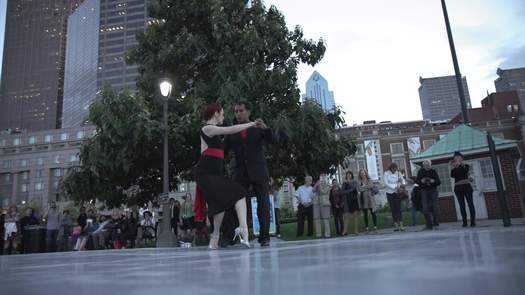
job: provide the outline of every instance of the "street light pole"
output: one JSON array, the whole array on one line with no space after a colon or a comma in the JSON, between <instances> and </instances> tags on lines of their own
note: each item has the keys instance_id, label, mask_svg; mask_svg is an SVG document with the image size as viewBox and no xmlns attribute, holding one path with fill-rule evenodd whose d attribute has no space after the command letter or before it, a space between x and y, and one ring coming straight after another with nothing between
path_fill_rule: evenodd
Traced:
<instances>
[{"instance_id":1,"label":"street light pole","mask_svg":"<svg viewBox=\"0 0 525 295\"><path fill-rule=\"evenodd\" d=\"M169 201L169 175L168 134L169 130L168 121L168 100L170 96L172 88L172 84L170 80L166 79L162 79L159 85L163 101L163 127L164 131L163 160L163 192L160 200L162 208L162 219L159 228L157 239L157 247L172 247L176 246L177 240L175 235L171 229L171 207Z\"/></svg>"},{"instance_id":2,"label":"street light pole","mask_svg":"<svg viewBox=\"0 0 525 295\"><path fill-rule=\"evenodd\" d=\"M168 97L165 97L163 101L163 118L164 138L163 161L163 194L166 196L170 195L169 194L169 169L168 164L169 166L168 155Z\"/></svg>"},{"instance_id":3,"label":"street light pole","mask_svg":"<svg viewBox=\"0 0 525 295\"><path fill-rule=\"evenodd\" d=\"M467 105L463 88L462 78L459 67L457 59L455 47L454 43L451 29L447 10L445 0L441 0L442 7L445 20L450 49L452 57L455 73L457 84L460 99L463 121L464 124L468 124L470 123L467 109Z\"/></svg>"}]
</instances>

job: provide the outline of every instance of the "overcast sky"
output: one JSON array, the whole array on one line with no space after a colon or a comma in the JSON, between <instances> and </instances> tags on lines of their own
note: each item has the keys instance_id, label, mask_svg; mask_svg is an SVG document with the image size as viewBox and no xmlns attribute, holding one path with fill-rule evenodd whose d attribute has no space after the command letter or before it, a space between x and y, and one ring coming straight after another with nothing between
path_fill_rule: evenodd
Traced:
<instances>
[{"instance_id":1,"label":"overcast sky","mask_svg":"<svg viewBox=\"0 0 525 295\"><path fill-rule=\"evenodd\" d=\"M364 1L346 0L266 0L266 5L275 4L285 16L288 26L292 28L297 24L302 26L306 37L315 39L322 38L326 41L327 49L324 59L315 67L329 82L329 87L334 91L336 103L345 109L348 123L361 123L365 120L392 121L418 120L422 118L418 94L419 78L454 74L440 0L370 0ZM466 77L473 106L479 106L487 91L493 92L497 67L525 67L525 0L448 0L447 4L455 41L461 72ZM299 86L303 93L306 81L315 68L301 65L299 73Z\"/></svg>"},{"instance_id":2,"label":"overcast sky","mask_svg":"<svg viewBox=\"0 0 525 295\"><path fill-rule=\"evenodd\" d=\"M329 82L329 86L335 93L336 103L344 107L348 124L359 123L365 120L392 121L418 120L422 118L418 94L419 78L454 74L441 8L439 0L290 0L265 0L266 5L276 5L285 16L289 27L302 26L306 37L315 39L322 38L326 41L327 49L324 59L315 67ZM525 0L448 0L447 3L462 74L467 77L471 99L474 107L479 106L487 91L493 92L497 68L525 67ZM299 87L304 93L305 83L315 68L302 65L299 71ZM6 0L0 0L0 36L4 35ZM3 37L0 37L0 45L3 49Z\"/></svg>"}]
</instances>

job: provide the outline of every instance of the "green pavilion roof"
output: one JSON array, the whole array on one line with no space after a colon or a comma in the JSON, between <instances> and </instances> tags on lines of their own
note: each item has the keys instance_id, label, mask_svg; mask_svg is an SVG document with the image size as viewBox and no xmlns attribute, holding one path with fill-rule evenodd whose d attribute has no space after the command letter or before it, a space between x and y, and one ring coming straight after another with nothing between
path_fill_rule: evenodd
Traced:
<instances>
[{"instance_id":1,"label":"green pavilion roof","mask_svg":"<svg viewBox=\"0 0 525 295\"><path fill-rule=\"evenodd\" d=\"M487 132L465 125L460 125L451 131L444 137L435 144L425 151L411 158L412 161L420 161L427 159L452 158L454 152L459 151L464 154L488 151ZM514 140L502 139L497 137L493 137L496 148L497 149L512 147L516 145L516 141Z\"/></svg>"}]
</instances>

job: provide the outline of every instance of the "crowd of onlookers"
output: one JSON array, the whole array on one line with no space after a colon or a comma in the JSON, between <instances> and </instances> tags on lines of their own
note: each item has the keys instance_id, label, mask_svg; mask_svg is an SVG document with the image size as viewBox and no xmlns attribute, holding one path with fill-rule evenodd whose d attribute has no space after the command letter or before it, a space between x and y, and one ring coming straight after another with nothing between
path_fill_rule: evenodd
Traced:
<instances>
[{"instance_id":1,"label":"crowd of onlookers","mask_svg":"<svg viewBox=\"0 0 525 295\"><path fill-rule=\"evenodd\" d=\"M377 230L377 212L379 207L378 195L381 187L385 192L395 231L404 231L403 214L403 207L409 207L411 214L411 225L416 225L416 217L417 211L422 212L425 218L425 230L431 230L439 227L439 216L438 187L442 184L437 171L433 168L431 160L424 160L416 176L406 179L404 173L399 170L396 163L392 163L384 174L382 183L372 180L365 169L361 169L355 178L351 171L347 171L342 185L335 179L330 182L327 174L321 174L313 186L313 179L309 176L305 177L304 183L296 191L296 196L298 203L297 220L297 237L302 236L304 232L304 223L308 223L307 235L313 237L315 224L317 238L326 237L331 237L330 228L330 221L333 216L337 236L345 236L352 230L354 234L358 234L358 217L362 214L366 234L371 230ZM454 178L454 191L458 201L464 227L468 227L466 208L467 203L470 215L470 227L476 227L475 210L473 200L472 179L470 166L463 161L463 155L456 151L450 164L450 178ZM373 229L370 224L369 215L371 216ZM349 227L353 219L353 230Z\"/></svg>"}]
</instances>

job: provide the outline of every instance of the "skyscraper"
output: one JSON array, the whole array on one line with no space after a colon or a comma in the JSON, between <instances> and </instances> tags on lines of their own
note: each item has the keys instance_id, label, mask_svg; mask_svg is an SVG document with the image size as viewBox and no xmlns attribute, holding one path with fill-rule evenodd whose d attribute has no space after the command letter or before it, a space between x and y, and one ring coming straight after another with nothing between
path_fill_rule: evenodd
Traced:
<instances>
[{"instance_id":1,"label":"skyscraper","mask_svg":"<svg viewBox=\"0 0 525 295\"><path fill-rule=\"evenodd\" d=\"M495 87L497 92L510 91L517 91L520 100L521 108L525 108L525 67L521 68L517 68L504 70L499 68L497 70L498 77L495 81Z\"/></svg>"},{"instance_id":2,"label":"skyscraper","mask_svg":"<svg viewBox=\"0 0 525 295\"><path fill-rule=\"evenodd\" d=\"M5 39L4 43L2 77L0 89L0 130L7 129L24 129L33 131L57 128L61 128L61 123L63 92L67 18L82 0L9 0L7 5Z\"/></svg>"},{"instance_id":3,"label":"skyscraper","mask_svg":"<svg viewBox=\"0 0 525 295\"><path fill-rule=\"evenodd\" d=\"M461 105L455 76L445 76L441 77L424 78L420 77L420 83L419 92L421 107L423 115L423 119L433 121L447 120L451 119L461 112ZM462 81L467 107L470 108L471 104L466 77L463 77Z\"/></svg>"},{"instance_id":4,"label":"skyscraper","mask_svg":"<svg viewBox=\"0 0 525 295\"><path fill-rule=\"evenodd\" d=\"M93 1L88 0L69 18L73 28L83 30L85 34L69 35L68 40L68 58L66 62L66 91L64 113L65 127L74 127L79 126L86 121L89 113L89 107L96 98L97 94L106 85L118 89L136 89L136 82L138 75L137 66L130 66L125 63L125 56L128 51L137 45L136 33L144 31L149 22L146 11L146 0L103 0ZM81 52L81 57L75 54L76 51ZM93 15L97 10L98 16Z\"/></svg>"},{"instance_id":5,"label":"skyscraper","mask_svg":"<svg viewBox=\"0 0 525 295\"><path fill-rule=\"evenodd\" d=\"M306 92L303 96L303 101L309 100L314 101L320 105L324 111L328 112L332 111L335 107L335 102L334 95L333 91L330 91L328 87L328 83L326 79L315 70L308 80L306 84Z\"/></svg>"},{"instance_id":6,"label":"skyscraper","mask_svg":"<svg viewBox=\"0 0 525 295\"><path fill-rule=\"evenodd\" d=\"M86 119L91 102L95 99L97 90L97 77L99 41L100 7L100 0L85 0L73 14L68 18L68 34L66 50L63 114L63 127L67 128L80 126Z\"/></svg>"}]
</instances>

